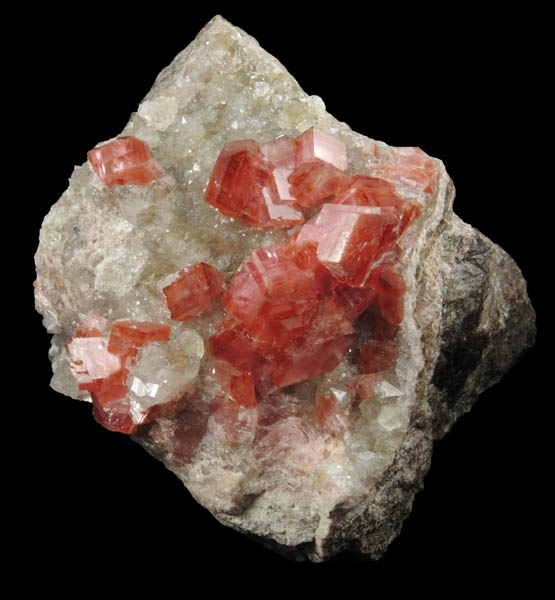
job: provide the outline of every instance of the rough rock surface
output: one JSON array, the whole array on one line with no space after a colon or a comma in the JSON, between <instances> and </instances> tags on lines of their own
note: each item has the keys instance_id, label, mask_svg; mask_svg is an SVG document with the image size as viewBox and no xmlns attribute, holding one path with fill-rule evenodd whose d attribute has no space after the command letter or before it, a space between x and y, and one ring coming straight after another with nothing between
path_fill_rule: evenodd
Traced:
<instances>
[{"instance_id":1,"label":"rough rock surface","mask_svg":"<svg viewBox=\"0 0 555 600\"><path fill-rule=\"evenodd\" d=\"M284 241L288 234L280 230L257 231L217 212L202 199L218 152L227 141L249 138L262 142L283 134L297 136L315 124L346 142L351 172L371 174L382 162L395 162L396 150L356 133L326 113L321 98L307 96L277 60L265 53L252 38L217 16L161 75L122 133L145 140L166 174L148 185L104 187L87 163L75 169L68 189L44 220L37 256L36 303L52 335L53 388L76 399L89 400L89 393L79 389L70 371L64 344L88 317L162 322L173 326L172 349L146 345L131 375L170 380L168 394L184 393L196 385L201 391L197 405L180 413L190 429L200 422L197 444L176 439L175 419L164 415L134 438L178 475L198 501L224 523L293 558L321 561L345 549L378 559L399 532L430 464L433 441L443 436L461 414L469 410L481 392L496 382L534 341L534 313L526 295L526 284L516 264L505 252L451 212L455 189L440 160L435 161L439 177L434 194L422 196L423 215L404 240L405 316L397 338L400 359L384 380L397 389L395 396L381 395L361 401L346 438L338 442L301 429L308 441L291 442L275 460L253 460L251 414L245 412L245 438L235 447L226 446L219 422L207 415L213 396L212 359L205 344L223 313L221 306L189 322L177 325L161 307L156 282L201 260L215 266L229 279L252 249ZM356 374L348 357L333 372L287 389L285 404L314 402L315 390L342 389L342 381ZM274 433L285 440L296 430L296 414L280 419ZM174 353L179 353L183 369L171 369Z\"/></svg>"}]
</instances>

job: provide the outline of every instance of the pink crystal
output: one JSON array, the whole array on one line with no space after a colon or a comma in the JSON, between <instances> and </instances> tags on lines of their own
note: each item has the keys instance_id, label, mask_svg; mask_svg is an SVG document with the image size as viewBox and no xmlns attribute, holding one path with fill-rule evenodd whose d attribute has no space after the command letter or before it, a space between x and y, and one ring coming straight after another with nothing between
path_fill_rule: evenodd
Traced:
<instances>
[{"instance_id":1,"label":"pink crystal","mask_svg":"<svg viewBox=\"0 0 555 600\"><path fill-rule=\"evenodd\" d=\"M369 167L373 175L386 179L396 184L415 189L415 193L433 193L437 185L437 171L433 160L418 147L400 147L395 149L393 156L384 153L379 149L375 150L379 162L373 164Z\"/></svg>"},{"instance_id":2,"label":"pink crystal","mask_svg":"<svg viewBox=\"0 0 555 600\"><path fill-rule=\"evenodd\" d=\"M273 168L273 176L279 198L279 202L292 205L295 200L290 192L290 186L288 178L295 167L295 158L296 146L295 141L292 137L284 135L265 142L260 147L262 152Z\"/></svg>"},{"instance_id":3,"label":"pink crystal","mask_svg":"<svg viewBox=\"0 0 555 600\"><path fill-rule=\"evenodd\" d=\"M374 396L374 388L380 377L375 374L361 374L349 381L349 389L357 401Z\"/></svg>"},{"instance_id":4,"label":"pink crystal","mask_svg":"<svg viewBox=\"0 0 555 600\"><path fill-rule=\"evenodd\" d=\"M390 324L394 326L401 324L404 314L404 295L406 291L406 286L398 266L395 264L384 263L376 271L373 275L374 284L377 291L378 304L382 318Z\"/></svg>"},{"instance_id":5,"label":"pink crystal","mask_svg":"<svg viewBox=\"0 0 555 600\"><path fill-rule=\"evenodd\" d=\"M118 138L108 143L89 151L87 155L93 170L107 187L126 184L146 185L163 174L163 169L152 157L149 147L145 142L134 137L127 136Z\"/></svg>"},{"instance_id":6,"label":"pink crystal","mask_svg":"<svg viewBox=\"0 0 555 600\"><path fill-rule=\"evenodd\" d=\"M333 394L329 393L317 399L314 408L314 415L317 428L322 432L340 438L342 437L347 427L347 421L346 416L340 406Z\"/></svg>"},{"instance_id":7,"label":"pink crystal","mask_svg":"<svg viewBox=\"0 0 555 600\"><path fill-rule=\"evenodd\" d=\"M91 384L93 381L106 378L119 370L121 366L120 358L114 354L108 351L108 340L103 337L95 337L91 336L89 331L81 331L80 335L86 334L82 337L75 337L69 341L66 346L69 359L69 366L76 380L80 387L84 384Z\"/></svg>"},{"instance_id":8,"label":"pink crystal","mask_svg":"<svg viewBox=\"0 0 555 600\"><path fill-rule=\"evenodd\" d=\"M332 164L339 169L345 171L348 165L346 145L335 136L316 127L312 127L296 138L296 158L295 165L299 166L305 163L311 163L321 161Z\"/></svg>"},{"instance_id":9,"label":"pink crystal","mask_svg":"<svg viewBox=\"0 0 555 600\"><path fill-rule=\"evenodd\" d=\"M273 172L274 181L276 186L280 202L284 204L294 205L297 199L292 195L291 185L288 179L293 170L286 168L275 168Z\"/></svg>"},{"instance_id":10,"label":"pink crystal","mask_svg":"<svg viewBox=\"0 0 555 600\"><path fill-rule=\"evenodd\" d=\"M260 149L268 161L273 164L274 168L279 168L293 170L295 167L296 145L295 140L289 136L283 135L261 144Z\"/></svg>"}]
</instances>

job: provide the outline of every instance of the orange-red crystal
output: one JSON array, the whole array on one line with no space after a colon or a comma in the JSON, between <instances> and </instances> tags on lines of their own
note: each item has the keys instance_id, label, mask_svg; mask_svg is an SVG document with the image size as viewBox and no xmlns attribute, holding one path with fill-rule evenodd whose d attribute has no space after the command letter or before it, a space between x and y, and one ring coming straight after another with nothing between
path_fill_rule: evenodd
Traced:
<instances>
[{"instance_id":1,"label":"orange-red crystal","mask_svg":"<svg viewBox=\"0 0 555 600\"><path fill-rule=\"evenodd\" d=\"M211 307L213 299L222 293L224 282L223 276L216 268L209 264L201 262L184 269L175 274L171 275L160 282L159 287L164 297L173 320L186 321L203 313Z\"/></svg>"}]
</instances>

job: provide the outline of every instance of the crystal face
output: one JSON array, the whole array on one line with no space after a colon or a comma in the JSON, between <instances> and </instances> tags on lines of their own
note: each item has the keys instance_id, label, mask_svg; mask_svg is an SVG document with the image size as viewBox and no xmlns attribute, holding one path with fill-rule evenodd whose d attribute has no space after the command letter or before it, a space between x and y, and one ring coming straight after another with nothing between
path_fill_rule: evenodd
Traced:
<instances>
[{"instance_id":1,"label":"crystal face","mask_svg":"<svg viewBox=\"0 0 555 600\"><path fill-rule=\"evenodd\" d=\"M224 279L217 269L207 263L197 263L165 278L157 285L164 298L173 320L186 321L205 312L212 306L212 300L223 292Z\"/></svg>"},{"instance_id":2,"label":"crystal face","mask_svg":"<svg viewBox=\"0 0 555 600\"><path fill-rule=\"evenodd\" d=\"M303 222L303 216L299 211L283 203L273 175L274 166L265 157L259 145L251 139L227 143L222 150L215 165L205 196L206 201L226 215L235 217L249 225L263 229L274 227L287 228Z\"/></svg>"},{"instance_id":3,"label":"crystal face","mask_svg":"<svg viewBox=\"0 0 555 600\"><path fill-rule=\"evenodd\" d=\"M163 174L163 170L157 161L152 158L151 151L146 143L134 137L125 136L93 149L88 152L88 159L94 171L106 186L111 187L125 184L146 185Z\"/></svg>"}]
</instances>

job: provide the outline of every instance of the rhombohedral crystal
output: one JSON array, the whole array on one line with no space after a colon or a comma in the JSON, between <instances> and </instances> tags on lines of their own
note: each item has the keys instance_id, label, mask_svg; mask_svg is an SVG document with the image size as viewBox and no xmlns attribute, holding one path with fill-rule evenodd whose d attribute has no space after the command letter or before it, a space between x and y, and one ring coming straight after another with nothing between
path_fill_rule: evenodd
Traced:
<instances>
[{"instance_id":1,"label":"rhombohedral crystal","mask_svg":"<svg viewBox=\"0 0 555 600\"><path fill-rule=\"evenodd\" d=\"M454 189L442 163L414 147L394 148L358 135L327 113L321 98L306 95L281 65L245 33L216 16L160 76L121 134L89 151L86 162L74 170L69 187L44 220L37 255L36 305L52 338L53 389L92 404L92 415L106 429L130 435L178 476L200 502L222 522L246 532L286 556L321 561L345 549L378 559L398 532L429 467L432 445L534 341L534 316L519 269L504 251L452 214ZM459 361L468 345L479 355L477 361ZM477 317L465 320L468 309Z\"/></svg>"}]
</instances>

